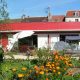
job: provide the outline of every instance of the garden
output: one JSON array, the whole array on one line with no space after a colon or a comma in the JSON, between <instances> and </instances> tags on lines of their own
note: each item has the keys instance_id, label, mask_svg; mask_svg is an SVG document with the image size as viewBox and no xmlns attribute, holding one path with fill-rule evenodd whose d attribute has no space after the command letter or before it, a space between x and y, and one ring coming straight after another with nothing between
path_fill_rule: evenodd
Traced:
<instances>
[{"instance_id":1,"label":"garden","mask_svg":"<svg viewBox=\"0 0 80 80\"><path fill-rule=\"evenodd\" d=\"M8 59L4 59L4 54L2 49L0 49L0 80L80 80L80 59L77 60L77 59L71 57L71 55L67 54L65 54L65 51L50 51L49 49L43 48L44 49L40 49L36 50L38 49L35 50L35 55L39 58L34 59L36 58L32 59L30 59L29 60L30 54L26 60L20 59L13 59L15 58Z\"/></svg>"}]
</instances>

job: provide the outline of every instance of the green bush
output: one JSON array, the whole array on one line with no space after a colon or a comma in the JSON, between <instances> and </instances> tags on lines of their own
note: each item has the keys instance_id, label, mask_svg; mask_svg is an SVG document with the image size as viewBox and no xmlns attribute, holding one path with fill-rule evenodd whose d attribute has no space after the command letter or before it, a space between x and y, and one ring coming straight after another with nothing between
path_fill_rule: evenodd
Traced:
<instances>
[{"instance_id":1,"label":"green bush","mask_svg":"<svg viewBox=\"0 0 80 80\"><path fill-rule=\"evenodd\" d=\"M72 76L66 75L64 76L63 76L62 80L74 80L74 78Z\"/></svg>"},{"instance_id":2,"label":"green bush","mask_svg":"<svg viewBox=\"0 0 80 80\"><path fill-rule=\"evenodd\" d=\"M45 48L41 48L37 50L36 51L38 58L38 62L39 60L38 64L40 65L46 63L44 62L48 62L46 61L51 57L50 50L51 49Z\"/></svg>"}]
</instances>

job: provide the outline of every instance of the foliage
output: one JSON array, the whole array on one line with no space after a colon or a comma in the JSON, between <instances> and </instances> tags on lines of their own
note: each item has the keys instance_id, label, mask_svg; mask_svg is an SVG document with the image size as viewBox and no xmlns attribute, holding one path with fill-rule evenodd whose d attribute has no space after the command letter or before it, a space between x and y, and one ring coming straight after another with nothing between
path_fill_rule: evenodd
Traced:
<instances>
[{"instance_id":1,"label":"foliage","mask_svg":"<svg viewBox=\"0 0 80 80\"><path fill-rule=\"evenodd\" d=\"M2 21L3 22L2 20L4 20L8 19L8 15L9 15L7 11L7 4L5 0L0 0L0 17L1 21L0 22Z\"/></svg>"},{"instance_id":2,"label":"foliage","mask_svg":"<svg viewBox=\"0 0 80 80\"><path fill-rule=\"evenodd\" d=\"M80 72L78 73L74 75L73 74L74 80L79 80L80 78Z\"/></svg>"},{"instance_id":3,"label":"foliage","mask_svg":"<svg viewBox=\"0 0 80 80\"><path fill-rule=\"evenodd\" d=\"M71 76L67 75L63 77L62 80L73 80L75 79Z\"/></svg>"},{"instance_id":4,"label":"foliage","mask_svg":"<svg viewBox=\"0 0 80 80\"><path fill-rule=\"evenodd\" d=\"M39 48L41 49L36 50L36 53L38 57L38 65L40 65L46 63L44 62L48 62L47 61L50 57L51 56L50 51L50 50L46 48L41 48L43 49ZM39 64L39 63L40 63L41 64Z\"/></svg>"},{"instance_id":5,"label":"foliage","mask_svg":"<svg viewBox=\"0 0 80 80\"><path fill-rule=\"evenodd\" d=\"M19 73L25 73L25 71L21 69L24 67L27 68L27 67L30 68L34 66L35 65L28 64L28 61L20 60L4 60L2 64L1 62L1 72L2 70L1 76L3 79L4 80L11 80L14 76L15 75L17 75ZM14 73L16 69L16 73L14 74Z\"/></svg>"},{"instance_id":6,"label":"foliage","mask_svg":"<svg viewBox=\"0 0 80 80\"><path fill-rule=\"evenodd\" d=\"M80 60L76 60L75 58L70 59L72 60L72 63L74 67L80 67Z\"/></svg>"}]
</instances>

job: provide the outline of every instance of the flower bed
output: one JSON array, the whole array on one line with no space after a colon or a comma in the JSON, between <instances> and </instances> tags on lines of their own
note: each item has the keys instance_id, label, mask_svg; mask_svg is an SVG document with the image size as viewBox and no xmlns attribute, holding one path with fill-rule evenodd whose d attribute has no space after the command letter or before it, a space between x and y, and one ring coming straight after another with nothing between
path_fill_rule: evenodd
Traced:
<instances>
[{"instance_id":1,"label":"flower bed","mask_svg":"<svg viewBox=\"0 0 80 80\"><path fill-rule=\"evenodd\" d=\"M69 72L69 69L73 69L78 62L77 60L75 65L73 58L72 60L71 57L66 55L60 54L58 53L60 52L55 51L55 52L49 55L48 56L43 62L43 60L45 57L45 55L42 55L43 58L41 59L37 58L39 59L33 60L25 60L27 61L23 60L11 60L5 61L2 63L1 64L1 69L0 78L2 78L2 80L16 80L14 79L19 80L79 80L80 78L80 74L79 72L74 74L75 75L71 74L75 71L74 70L72 71L70 70ZM76 65L79 67L80 64ZM43 52L45 53L45 51L40 51ZM47 52L46 53L47 55Z\"/></svg>"}]
</instances>

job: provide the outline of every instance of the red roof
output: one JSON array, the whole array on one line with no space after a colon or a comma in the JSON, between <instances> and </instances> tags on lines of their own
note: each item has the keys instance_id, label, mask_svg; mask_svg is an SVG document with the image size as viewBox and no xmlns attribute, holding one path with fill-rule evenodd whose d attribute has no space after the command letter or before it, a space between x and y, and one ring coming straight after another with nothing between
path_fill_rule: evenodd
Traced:
<instances>
[{"instance_id":1,"label":"red roof","mask_svg":"<svg viewBox=\"0 0 80 80\"><path fill-rule=\"evenodd\" d=\"M64 15L55 15L57 16L52 16L52 21L55 22L63 22L65 17Z\"/></svg>"},{"instance_id":2,"label":"red roof","mask_svg":"<svg viewBox=\"0 0 80 80\"><path fill-rule=\"evenodd\" d=\"M30 22L32 23L28 22L30 23L14 23L4 24L0 24L0 31L10 31L23 30L29 30L42 31L40 30L45 31L80 31L80 22Z\"/></svg>"},{"instance_id":3,"label":"red roof","mask_svg":"<svg viewBox=\"0 0 80 80\"><path fill-rule=\"evenodd\" d=\"M75 16L75 12L78 12L79 13L78 17L79 15L80 17L80 11L75 11L77 10L73 11L68 11L66 15L66 17L74 17Z\"/></svg>"}]
</instances>

